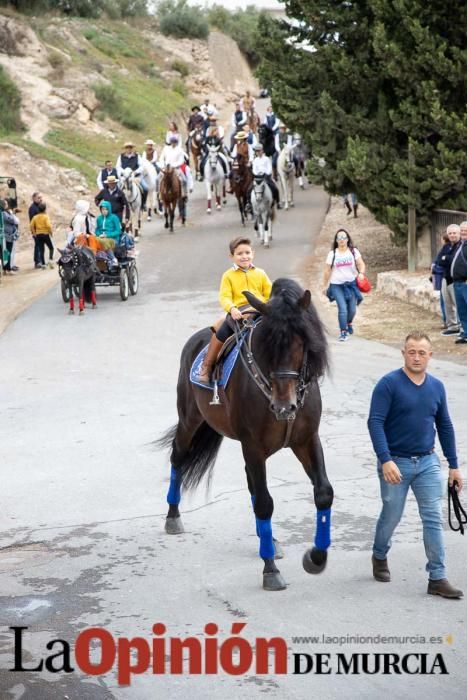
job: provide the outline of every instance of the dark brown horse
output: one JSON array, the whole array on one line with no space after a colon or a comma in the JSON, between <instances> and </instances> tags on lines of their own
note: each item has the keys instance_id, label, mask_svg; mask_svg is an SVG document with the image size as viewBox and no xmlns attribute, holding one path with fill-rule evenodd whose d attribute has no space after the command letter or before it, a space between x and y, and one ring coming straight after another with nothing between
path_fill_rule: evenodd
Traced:
<instances>
[{"instance_id":1,"label":"dark brown horse","mask_svg":"<svg viewBox=\"0 0 467 700\"><path fill-rule=\"evenodd\" d=\"M246 208L248 201L248 193L253 180L252 172L248 165L248 145L246 144L246 156L241 150L239 143L237 146L237 155L232 165L232 170L231 185L233 192L236 196L241 217L242 225L245 226Z\"/></svg>"},{"instance_id":2,"label":"dark brown horse","mask_svg":"<svg viewBox=\"0 0 467 700\"><path fill-rule=\"evenodd\" d=\"M173 232L173 228L175 212L177 205L181 199L181 182L175 170L168 164L163 172L163 176L160 183L160 198L163 204L165 220L165 228L170 228L170 232ZM182 216L182 223L186 223L185 222Z\"/></svg>"},{"instance_id":3,"label":"dark brown horse","mask_svg":"<svg viewBox=\"0 0 467 700\"><path fill-rule=\"evenodd\" d=\"M196 127L193 134L190 138L190 149L193 160L194 169L195 175L196 180L200 179L200 166L202 157L202 153L203 145L205 140L203 130L201 127Z\"/></svg>"},{"instance_id":4,"label":"dark brown horse","mask_svg":"<svg viewBox=\"0 0 467 700\"><path fill-rule=\"evenodd\" d=\"M321 400L318 382L327 368L327 346L322 324L312 303L309 291L303 291L297 283L288 279L278 279L274 283L270 300L266 305L245 291L248 301L259 313L261 318L244 343L226 389L221 391L221 405L212 405L210 391L190 383L190 369L194 360L209 341L212 331L207 328L198 332L189 339L183 350L177 390L179 423L164 435L158 443L162 446L172 445L170 486L167 498L169 508L165 529L170 535L183 532L179 509L181 487L188 489L196 487L204 476L211 473L223 436L241 441L247 480L256 518L256 529L260 542L259 553L264 562L263 587L268 590L280 590L287 587L273 560L277 554L272 533L273 500L267 488L266 459L283 447L289 446L300 461L314 488L314 498L318 513L314 547L304 552L303 565L308 573L318 573L325 568L330 540L330 520L333 491L326 474L324 458L318 431L321 413Z\"/></svg>"}]
</instances>

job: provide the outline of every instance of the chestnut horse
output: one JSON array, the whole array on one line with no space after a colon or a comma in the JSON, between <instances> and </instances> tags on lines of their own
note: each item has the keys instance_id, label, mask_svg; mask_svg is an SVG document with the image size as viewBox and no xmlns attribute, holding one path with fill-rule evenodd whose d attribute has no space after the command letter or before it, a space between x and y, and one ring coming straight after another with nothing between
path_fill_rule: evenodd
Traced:
<instances>
[{"instance_id":1,"label":"chestnut horse","mask_svg":"<svg viewBox=\"0 0 467 700\"><path fill-rule=\"evenodd\" d=\"M165 220L165 228L170 228L170 233L174 231L173 227L175 212L177 205L181 199L181 182L175 170L169 165L167 165L164 171L160 184L160 198L163 204ZM181 223L185 223L184 217Z\"/></svg>"},{"instance_id":2,"label":"chestnut horse","mask_svg":"<svg viewBox=\"0 0 467 700\"><path fill-rule=\"evenodd\" d=\"M248 292L244 292L249 304L259 312L261 318L244 331L237 330L237 343L241 332L246 334L243 344L239 345L239 356L226 387L221 390L222 403L211 401L211 391L190 382L190 370L195 359L210 340L212 332L208 327L199 331L190 338L183 349L177 389L178 423L158 441L160 446L171 446L171 476L167 499L169 506L165 532L178 535L184 531L179 510L181 488L195 488L206 474L211 474L223 436L240 441L246 466L247 482L256 518L256 531L260 541L259 553L264 562L263 587L267 590L282 590L287 586L273 560L278 556L272 533L273 500L267 488L266 459L284 447L290 447L301 463L313 486L317 515L317 526L313 548L306 550L302 564L308 573L319 573L325 568L330 540L330 522L333 490L326 473L323 452L318 432L322 410L319 383L328 365L327 346L323 326L311 301L310 292L302 289L295 281L283 278L274 282L269 303L263 303ZM184 572L190 569L190 563L184 556L182 562ZM215 526L222 529L224 525L221 517Z\"/></svg>"}]
</instances>

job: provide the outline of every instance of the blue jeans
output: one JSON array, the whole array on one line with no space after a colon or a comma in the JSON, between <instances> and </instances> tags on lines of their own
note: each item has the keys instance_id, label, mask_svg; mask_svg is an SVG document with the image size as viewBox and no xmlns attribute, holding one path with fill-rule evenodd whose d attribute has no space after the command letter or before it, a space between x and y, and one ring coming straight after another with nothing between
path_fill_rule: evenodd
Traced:
<instances>
[{"instance_id":1,"label":"blue jeans","mask_svg":"<svg viewBox=\"0 0 467 700\"><path fill-rule=\"evenodd\" d=\"M344 289L344 285L336 284L331 284L330 289L331 293L335 300L338 308L338 322L341 331L346 331L348 324L352 323L356 313L357 303L357 299L351 288Z\"/></svg>"},{"instance_id":2,"label":"blue jeans","mask_svg":"<svg viewBox=\"0 0 467 700\"><path fill-rule=\"evenodd\" d=\"M467 338L467 283L455 281L454 283L454 288L457 310L460 326L461 324L461 337Z\"/></svg>"},{"instance_id":3,"label":"blue jeans","mask_svg":"<svg viewBox=\"0 0 467 700\"><path fill-rule=\"evenodd\" d=\"M373 550L374 558L384 560L391 546L391 537L402 516L408 492L410 486L416 498L419 512L423 525L423 537L426 555L428 561L426 567L430 580L437 580L446 578L444 562L445 556L443 532L442 503L444 492L444 481L438 456L434 453L426 456L406 458L398 457L391 458L397 464L402 476L401 483L393 485L386 482L383 477L381 464L377 463L383 507L377 523Z\"/></svg>"}]
</instances>

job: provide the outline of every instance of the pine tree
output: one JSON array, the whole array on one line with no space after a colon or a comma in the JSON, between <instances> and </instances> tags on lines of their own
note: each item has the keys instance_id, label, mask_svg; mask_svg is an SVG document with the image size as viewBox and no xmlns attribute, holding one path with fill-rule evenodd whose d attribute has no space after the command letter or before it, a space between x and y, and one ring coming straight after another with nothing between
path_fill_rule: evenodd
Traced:
<instances>
[{"instance_id":1,"label":"pine tree","mask_svg":"<svg viewBox=\"0 0 467 700\"><path fill-rule=\"evenodd\" d=\"M432 209L438 207L465 209L467 205L466 181L467 177L467 5L450 0L369 0L336 2L331 0L285 0L288 21L279 22L270 18L261 18L257 41L261 64L258 72L261 82L271 88L274 108L288 125L302 134L312 151L311 174L315 182L322 183L333 195L351 190L382 221L389 225L401 243L407 237L408 173L408 149L410 144L415 161L412 173L414 200L419 228L425 224Z\"/></svg>"}]
</instances>

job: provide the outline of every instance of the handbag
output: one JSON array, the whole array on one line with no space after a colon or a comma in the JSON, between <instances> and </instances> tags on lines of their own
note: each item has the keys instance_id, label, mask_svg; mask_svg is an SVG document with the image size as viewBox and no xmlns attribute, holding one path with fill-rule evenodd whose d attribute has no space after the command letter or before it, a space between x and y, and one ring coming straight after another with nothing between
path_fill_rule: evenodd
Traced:
<instances>
[{"instance_id":1,"label":"handbag","mask_svg":"<svg viewBox=\"0 0 467 700\"><path fill-rule=\"evenodd\" d=\"M372 287L370 282L368 278L364 274L362 278L358 275L357 274L356 280L358 289L363 293L368 293L371 291Z\"/></svg>"}]
</instances>

